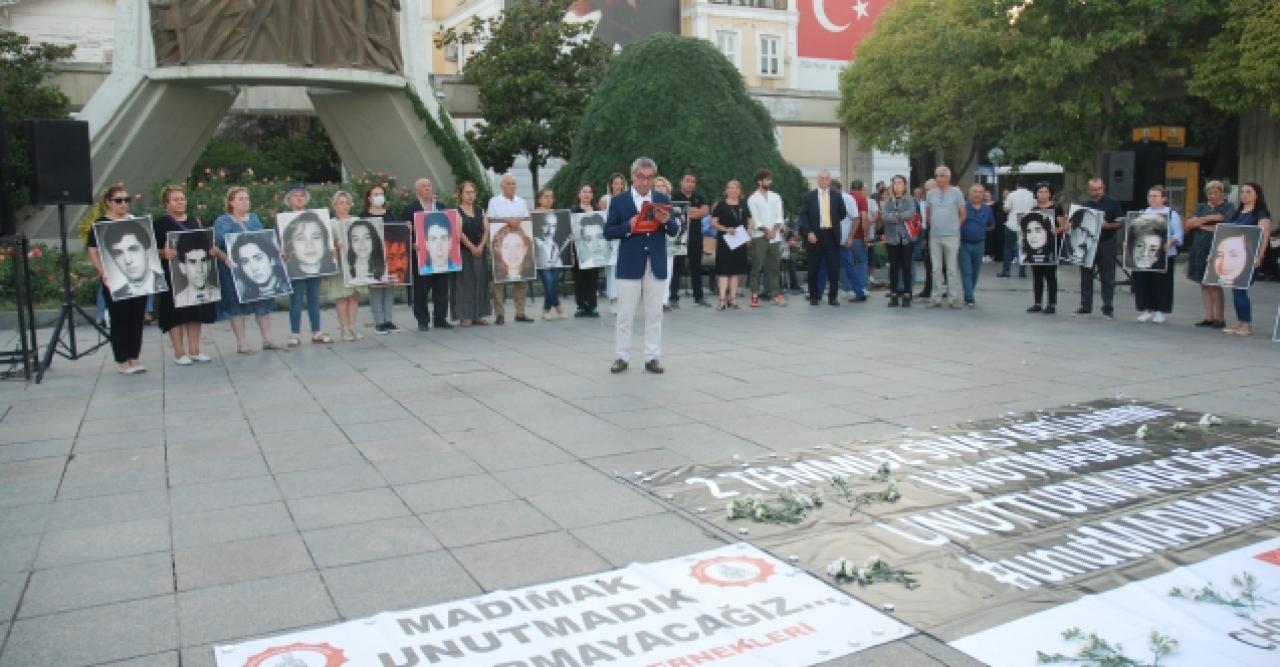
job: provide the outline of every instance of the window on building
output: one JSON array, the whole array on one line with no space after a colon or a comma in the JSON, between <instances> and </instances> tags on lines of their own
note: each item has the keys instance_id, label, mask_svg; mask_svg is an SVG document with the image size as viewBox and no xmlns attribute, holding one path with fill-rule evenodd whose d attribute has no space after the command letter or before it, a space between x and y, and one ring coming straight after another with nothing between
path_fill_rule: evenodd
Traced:
<instances>
[{"instance_id":1,"label":"window on building","mask_svg":"<svg viewBox=\"0 0 1280 667\"><path fill-rule=\"evenodd\" d=\"M761 35L759 41L759 75L764 76L780 76L780 47L781 41L780 37L773 35Z\"/></svg>"},{"instance_id":2,"label":"window on building","mask_svg":"<svg viewBox=\"0 0 1280 667\"><path fill-rule=\"evenodd\" d=\"M715 42L718 49L725 57L736 65L739 65L739 37L737 31L727 30L715 30Z\"/></svg>"}]
</instances>

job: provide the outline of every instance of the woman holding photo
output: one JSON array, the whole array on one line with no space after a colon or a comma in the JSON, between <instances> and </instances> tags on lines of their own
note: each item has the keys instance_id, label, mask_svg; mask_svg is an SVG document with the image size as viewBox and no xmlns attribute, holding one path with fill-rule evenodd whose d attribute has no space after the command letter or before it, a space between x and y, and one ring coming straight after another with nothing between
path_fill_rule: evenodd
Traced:
<instances>
[{"instance_id":1,"label":"woman holding photo","mask_svg":"<svg viewBox=\"0 0 1280 667\"><path fill-rule=\"evenodd\" d=\"M1167 203L1167 196L1163 185L1153 185L1147 193L1148 207L1141 212L1163 216L1168 222L1167 235L1162 248L1156 248L1156 253L1163 251L1168 260L1163 271L1134 271L1131 280L1139 322L1165 323L1173 307L1173 274L1174 260L1183 241L1183 230L1181 218ZM1141 238L1137 247L1142 248ZM1134 242L1127 239L1127 243Z\"/></svg>"},{"instance_id":2,"label":"woman holding photo","mask_svg":"<svg viewBox=\"0 0 1280 667\"><path fill-rule=\"evenodd\" d=\"M400 328L392 321L395 285L371 285L368 289L370 307L373 317L375 332L381 335L385 335L400 332ZM372 218L381 218L385 221L387 217L385 190L382 186L374 185L367 189L364 195L364 209L359 217Z\"/></svg>"},{"instance_id":3,"label":"woman holding photo","mask_svg":"<svg viewBox=\"0 0 1280 667\"><path fill-rule=\"evenodd\" d=\"M741 197L741 186L738 180L730 180L725 187L723 199L713 207L711 226L718 232L715 271L717 278L719 300L716 310L740 309L736 299L740 276L747 274L749 259L747 242L731 250L726 242L726 235L735 233L741 228L748 228L751 218L750 211Z\"/></svg>"},{"instance_id":4,"label":"woman holding photo","mask_svg":"<svg viewBox=\"0 0 1280 667\"><path fill-rule=\"evenodd\" d=\"M168 233L203 229L203 224L187 214L187 198L181 186L167 186L161 190L161 199L167 213L153 222L157 246L162 263L169 286L174 286L170 262L178 259L179 271L199 271L206 276L212 269L220 254L216 248L210 248L206 251L187 250L180 259L178 249L168 247ZM175 290L159 293L156 301L160 329L169 335L176 365L188 366L194 363L209 363L211 359L200 351L200 343L202 324L213 324L216 320L216 305L211 302L179 308L175 307L174 296Z\"/></svg>"},{"instance_id":5,"label":"woman holding photo","mask_svg":"<svg viewBox=\"0 0 1280 667\"><path fill-rule=\"evenodd\" d=\"M118 298L112 295L107 285L96 233L91 229L88 236L87 251L102 284L101 294L110 317L109 339L120 374L129 375L145 372L146 368L139 362L146 316L146 297ZM106 213L94 222L126 220L130 218L129 207L131 199L125 186L120 182L107 188L100 199Z\"/></svg>"},{"instance_id":6,"label":"woman holding photo","mask_svg":"<svg viewBox=\"0 0 1280 667\"><path fill-rule=\"evenodd\" d=\"M1034 254L1042 254L1051 255L1056 262L1057 252L1050 252L1053 244L1058 244L1058 239L1069 227L1060 205L1054 203L1054 192L1051 184L1042 181L1036 185L1035 193L1036 203L1030 212L1039 212L1049 222L1050 230L1038 221L1032 222L1027 225L1024 232L1024 246ZM1034 293L1034 304L1025 312L1051 315L1056 313L1057 285L1056 265L1033 265ZM1047 285L1048 295L1047 306L1042 307L1042 298Z\"/></svg>"},{"instance_id":7,"label":"woman holding photo","mask_svg":"<svg viewBox=\"0 0 1280 667\"><path fill-rule=\"evenodd\" d=\"M1254 265L1244 270L1251 271L1261 267L1265 254L1264 249L1273 228L1273 222L1261 186L1255 182L1247 182L1240 187L1240 208L1229 220L1230 224L1243 225L1256 225L1262 228L1260 236L1262 247L1257 249ZM1253 333L1251 323L1251 306L1248 289L1232 288L1233 304L1237 318L1237 325L1224 329L1224 333L1231 333L1241 336L1249 336Z\"/></svg>"},{"instance_id":8,"label":"woman holding photo","mask_svg":"<svg viewBox=\"0 0 1280 667\"><path fill-rule=\"evenodd\" d=\"M574 262L573 275L575 290L575 300L577 307L574 317L599 317L598 308L598 282L599 268L585 269L580 267L581 253L575 242L574 249ZM575 205L571 208L571 213L585 213L597 210L594 204L594 186L589 182L585 182L580 185Z\"/></svg>"},{"instance_id":9,"label":"woman holding photo","mask_svg":"<svg viewBox=\"0 0 1280 667\"><path fill-rule=\"evenodd\" d=\"M365 338L357 330L358 306L362 294L368 291L367 285L354 282L348 286L348 281L360 277L375 280L372 267L373 262L369 260L374 251L371 235L375 235L371 225L360 234L352 224L357 220L350 214L354 203L352 196L344 191L337 191L331 199L330 206L334 214L335 244L335 254L347 253L347 270L345 275L341 272L328 279L328 296L334 301L336 314L340 325L340 337L343 341L351 342ZM377 243L377 255L382 255L381 243ZM353 235L361 237L360 243L353 239ZM357 246L367 250L362 253L357 250ZM359 274L355 271L367 271L367 274Z\"/></svg>"},{"instance_id":10,"label":"woman holding photo","mask_svg":"<svg viewBox=\"0 0 1280 667\"><path fill-rule=\"evenodd\" d=\"M1206 202L1198 203L1192 217L1186 221L1186 232L1192 232L1189 251L1187 277L1199 285L1206 318L1194 325L1198 327L1224 328L1224 293L1221 287L1202 284L1212 248L1213 237L1218 223L1227 221L1233 217L1234 209L1224 198L1225 189L1221 181L1213 180L1205 185Z\"/></svg>"},{"instance_id":11,"label":"woman holding photo","mask_svg":"<svg viewBox=\"0 0 1280 667\"><path fill-rule=\"evenodd\" d=\"M215 244L221 252L222 261L219 271L223 309L228 314L231 327L237 341L237 351L242 354L251 354L255 351L248 346L245 337L245 316L254 315L262 340L262 350L280 350L284 348L271 340L270 312L276 307L274 299L241 303L236 293L232 262L227 252L227 235L252 231L262 231L263 227L256 214L252 213L248 188L236 186L228 190L225 202L225 213L214 221Z\"/></svg>"}]
</instances>

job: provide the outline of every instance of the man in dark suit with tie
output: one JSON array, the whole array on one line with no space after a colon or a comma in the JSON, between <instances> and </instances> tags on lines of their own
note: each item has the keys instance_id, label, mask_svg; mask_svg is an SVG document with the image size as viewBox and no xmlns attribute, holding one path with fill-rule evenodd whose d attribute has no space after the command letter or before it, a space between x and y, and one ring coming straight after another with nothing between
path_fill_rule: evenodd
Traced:
<instances>
[{"instance_id":1,"label":"man in dark suit with tie","mask_svg":"<svg viewBox=\"0 0 1280 667\"><path fill-rule=\"evenodd\" d=\"M661 374L664 370L659 362L661 340L662 306L667 271L665 235L674 237L678 232L678 222L670 216L670 208L655 210L654 219L659 225L658 230L651 232L635 232L638 214L645 203L671 204L668 197L651 189L658 171L654 160L641 156L631 165L632 189L611 197L604 232L606 238L619 241L618 259L614 268L618 286L615 336L616 358L610 372L619 373L627 369L630 356L632 325L637 305L643 303L645 322L645 370Z\"/></svg>"},{"instance_id":2,"label":"man in dark suit with tie","mask_svg":"<svg viewBox=\"0 0 1280 667\"><path fill-rule=\"evenodd\" d=\"M832 306L839 306L838 298L840 261L839 252L841 239L839 238L840 222L847 214L842 195L831 188L831 175L824 169L818 173L818 188L804 195L799 216L799 230L806 241L808 269L809 301L811 305L819 305L821 296L818 291L818 271L825 266L829 294L828 303Z\"/></svg>"}]
</instances>

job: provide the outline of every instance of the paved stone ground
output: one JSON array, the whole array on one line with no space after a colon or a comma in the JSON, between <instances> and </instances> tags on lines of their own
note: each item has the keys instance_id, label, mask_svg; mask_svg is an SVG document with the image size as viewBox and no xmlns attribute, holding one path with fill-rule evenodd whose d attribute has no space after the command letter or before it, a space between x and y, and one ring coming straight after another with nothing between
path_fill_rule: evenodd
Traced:
<instances>
[{"instance_id":1,"label":"paved stone ground","mask_svg":"<svg viewBox=\"0 0 1280 667\"><path fill-rule=\"evenodd\" d=\"M1280 287L1273 283L1253 288L1259 335L1245 339L1190 327L1200 314L1197 288L1179 277L1177 312L1166 326L1133 323L1131 295L1122 291L1117 321L1024 314L1031 279L998 279L988 265L976 310L887 309L879 292L867 304L814 308L795 298L789 307L721 313L686 306L666 319L664 377L639 371L610 376L612 329L609 318L399 335L248 357L237 355L226 323L205 329L211 366L172 366L154 328L146 333L144 376L120 377L105 350L75 363L58 360L42 385L0 384L0 667L99 664L141 666L212 665L212 645L562 578L711 548L722 539L612 478L613 473L756 454L1073 402L1124 394L1200 409L1274 419L1280 345L1269 340ZM969 665L975 662L923 635L837 661L842 665ZM1063 311L1074 309L1075 293L1063 294ZM286 331L284 314L275 315L276 332Z\"/></svg>"}]
</instances>

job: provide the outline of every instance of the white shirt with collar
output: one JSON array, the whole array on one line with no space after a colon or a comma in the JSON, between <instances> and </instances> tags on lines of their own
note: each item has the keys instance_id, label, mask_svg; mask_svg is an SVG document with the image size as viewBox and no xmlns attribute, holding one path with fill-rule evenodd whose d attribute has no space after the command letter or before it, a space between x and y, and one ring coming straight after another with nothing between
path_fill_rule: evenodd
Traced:
<instances>
[{"instance_id":1,"label":"white shirt with collar","mask_svg":"<svg viewBox=\"0 0 1280 667\"><path fill-rule=\"evenodd\" d=\"M847 215L841 219L840 224L841 235L839 240L842 244L849 236L852 230L852 219L860 215L860 211L857 202L848 192L840 191L841 196L846 208Z\"/></svg>"},{"instance_id":2,"label":"white shirt with collar","mask_svg":"<svg viewBox=\"0 0 1280 667\"><path fill-rule=\"evenodd\" d=\"M490 219L509 218L525 219L529 218L529 210L525 201L518 194L509 199L501 195L490 198L486 213Z\"/></svg>"},{"instance_id":3,"label":"white shirt with collar","mask_svg":"<svg viewBox=\"0 0 1280 667\"><path fill-rule=\"evenodd\" d=\"M1006 227L1012 231L1018 231L1018 222L1022 216L1030 212L1036 205L1035 196L1025 186L1016 189L1007 196L1004 202L1004 206L1007 212Z\"/></svg>"},{"instance_id":4,"label":"white shirt with collar","mask_svg":"<svg viewBox=\"0 0 1280 667\"><path fill-rule=\"evenodd\" d=\"M759 189L749 196L747 202L753 223L752 236L756 238L764 237L764 231L784 222L782 198L776 192L770 191L762 193ZM781 234L776 234L771 243L781 243Z\"/></svg>"},{"instance_id":5,"label":"white shirt with collar","mask_svg":"<svg viewBox=\"0 0 1280 667\"><path fill-rule=\"evenodd\" d=\"M652 202L652 190L650 190L648 194L642 196L637 192L633 186L630 190L630 193L633 199L637 213L643 208L643 204L646 203Z\"/></svg>"}]
</instances>

